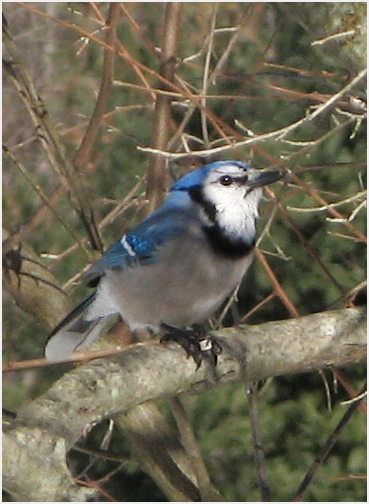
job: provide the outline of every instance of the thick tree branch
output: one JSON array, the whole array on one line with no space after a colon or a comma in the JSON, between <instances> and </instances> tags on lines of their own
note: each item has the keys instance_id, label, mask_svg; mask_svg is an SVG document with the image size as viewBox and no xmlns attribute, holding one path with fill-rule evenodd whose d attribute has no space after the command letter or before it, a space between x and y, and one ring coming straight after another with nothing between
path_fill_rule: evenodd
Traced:
<instances>
[{"instance_id":1,"label":"thick tree branch","mask_svg":"<svg viewBox=\"0 0 369 504\"><path fill-rule=\"evenodd\" d=\"M67 494L70 500L81 500L81 494L69 474L65 465L65 451L102 419L126 412L144 402L177 395L181 393L199 393L209 388L232 382L253 381L282 374L303 372L326 367L331 365L340 366L362 361L366 354L366 311L362 308L352 308L311 315L297 319L267 323L256 326L243 326L220 330L215 333L223 349L216 370L206 361L197 371L193 359L187 359L182 349L175 344L163 345L152 342L134 345L120 355L113 358L95 360L66 374L38 399L23 407L5 435L4 447L11 446L5 453L4 468L4 482L6 489L20 500L64 500ZM34 463L38 475L38 484L32 485L30 470ZM55 478L50 478L50 466L55 472ZM45 483L39 481L44 473ZM41 472L41 464L46 465ZM46 490L50 498L45 495Z\"/></svg>"}]
</instances>

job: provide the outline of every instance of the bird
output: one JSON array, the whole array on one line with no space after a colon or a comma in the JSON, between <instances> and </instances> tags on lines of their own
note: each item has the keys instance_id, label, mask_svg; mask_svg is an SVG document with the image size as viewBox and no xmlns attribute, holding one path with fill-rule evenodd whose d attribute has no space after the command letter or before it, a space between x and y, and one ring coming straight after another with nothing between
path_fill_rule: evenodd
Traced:
<instances>
[{"instance_id":1,"label":"bird","mask_svg":"<svg viewBox=\"0 0 369 504\"><path fill-rule=\"evenodd\" d=\"M75 352L87 348L100 334L109 321L118 315L127 323L132 332L145 329L163 336L161 341L176 340L196 362L198 367L202 363L202 352L210 351L216 361L221 349L207 340L199 326L218 310L239 284L252 263L255 246L258 209L264 186L282 179L283 173L279 171L258 170L243 162L234 160L211 162L185 175L174 182L163 204L136 227L114 243L105 253L85 274L87 286L95 288L94 292L61 321L52 332L45 348L45 356L50 361L62 360Z\"/></svg>"}]
</instances>

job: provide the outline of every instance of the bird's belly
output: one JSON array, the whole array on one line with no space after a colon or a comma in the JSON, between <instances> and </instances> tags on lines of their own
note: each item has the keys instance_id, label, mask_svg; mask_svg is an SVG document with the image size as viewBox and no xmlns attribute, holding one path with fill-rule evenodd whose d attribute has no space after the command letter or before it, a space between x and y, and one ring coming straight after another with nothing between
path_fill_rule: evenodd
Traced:
<instances>
[{"instance_id":1,"label":"bird's belly","mask_svg":"<svg viewBox=\"0 0 369 504\"><path fill-rule=\"evenodd\" d=\"M181 254L181 261L159 261L153 264L130 267L120 271L111 270L102 279L99 286L99 292L105 300L119 312L131 329L149 327L157 331L162 323L169 325L180 327L202 322L215 311L239 283L252 261L252 253L245 258L234 260L227 260L201 255L195 256L192 251L191 255Z\"/></svg>"}]
</instances>

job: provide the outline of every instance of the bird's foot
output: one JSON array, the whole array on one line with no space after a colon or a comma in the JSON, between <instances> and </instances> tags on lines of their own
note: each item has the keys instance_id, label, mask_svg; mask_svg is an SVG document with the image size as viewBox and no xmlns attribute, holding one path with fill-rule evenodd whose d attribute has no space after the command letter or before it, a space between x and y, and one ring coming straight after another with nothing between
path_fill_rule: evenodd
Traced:
<instances>
[{"instance_id":1,"label":"bird's foot","mask_svg":"<svg viewBox=\"0 0 369 504\"><path fill-rule=\"evenodd\" d=\"M165 329L166 333L160 340L161 344L172 340L177 343L186 351L187 357L192 357L199 369L204 358L210 358L215 366L217 363L218 356L222 351L221 347L214 337L207 335L205 329L197 323L190 328L178 328L164 324L161 325Z\"/></svg>"}]
</instances>

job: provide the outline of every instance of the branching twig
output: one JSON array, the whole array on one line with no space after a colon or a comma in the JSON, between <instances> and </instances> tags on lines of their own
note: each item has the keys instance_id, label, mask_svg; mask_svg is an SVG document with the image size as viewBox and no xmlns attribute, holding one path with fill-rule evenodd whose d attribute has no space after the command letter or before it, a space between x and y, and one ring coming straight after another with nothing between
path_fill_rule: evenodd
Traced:
<instances>
[{"instance_id":1,"label":"branching twig","mask_svg":"<svg viewBox=\"0 0 369 504\"><path fill-rule=\"evenodd\" d=\"M209 139L207 127L206 115L203 113L206 108L206 95L209 83L210 62L213 49L214 31L215 31L217 12L218 8L218 4L216 1L213 5L213 9L210 29L207 44L207 48L204 67L203 74L203 79L201 95L201 101L203 108L201 111L201 120L203 140L205 146L209 147Z\"/></svg>"},{"instance_id":2,"label":"branching twig","mask_svg":"<svg viewBox=\"0 0 369 504\"><path fill-rule=\"evenodd\" d=\"M257 384L255 382L248 387L247 394L249 399L250 409L250 419L253 439L254 451L254 457L256 462L256 466L259 486L261 495L261 501L268 502L272 500L271 492L267 477L265 462L265 455L262 442L262 437L260 427L260 418L258 408L258 397Z\"/></svg>"},{"instance_id":3,"label":"branching twig","mask_svg":"<svg viewBox=\"0 0 369 504\"><path fill-rule=\"evenodd\" d=\"M170 2L166 4L166 11L163 32L163 42L161 54L161 62L160 75L165 78L166 83L170 83L173 81L175 64L177 53L182 6L182 2ZM147 192L148 206L147 212L150 213L162 203L164 195L166 175L165 170L166 166L165 161L161 156L153 155L150 158L150 162L148 174L148 188ZM158 150L166 149L169 137L169 132L171 113L170 102L171 104L171 97L167 95L157 95L153 129L153 144Z\"/></svg>"},{"instance_id":4,"label":"branching twig","mask_svg":"<svg viewBox=\"0 0 369 504\"><path fill-rule=\"evenodd\" d=\"M362 399L351 403L346 412L338 424L336 428L325 444L320 453L316 458L309 469L294 498L293 499L294 502L301 502L308 487L311 482L317 471L321 466L329 454L337 440L341 432L351 418L353 414L360 404L363 397ZM360 393L366 390L366 386L365 385Z\"/></svg>"},{"instance_id":5,"label":"branching twig","mask_svg":"<svg viewBox=\"0 0 369 504\"><path fill-rule=\"evenodd\" d=\"M52 166L60 176L62 182L75 198L76 202L74 204L75 209L85 226L90 238L92 245L98 248L99 238L90 204L90 200L86 195L86 191L82 182L80 173L73 168L65 153L64 147L61 142L53 124L49 117L45 104L39 96L16 47L7 29L3 29L3 37L6 47L9 52L11 59L2 63L6 73L21 97L38 132L38 138L45 151Z\"/></svg>"},{"instance_id":6,"label":"branching twig","mask_svg":"<svg viewBox=\"0 0 369 504\"><path fill-rule=\"evenodd\" d=\"M114 77L114 65L115 53L110 50L105 50L104 55L104 67L102 80L100 90L98 95L93 113L83 139L79 147L73 160L73 164L77 170L81 169L84 164L88 161L91 150L101 124L101 121L106 110ZM107 30L106 33L106 44L113 48L116 46L116 30L119 16L119 3L115 2L111 2L110 4L108 17L106 21Z\"/></svg>"}]
</instances>

